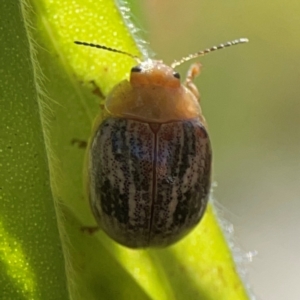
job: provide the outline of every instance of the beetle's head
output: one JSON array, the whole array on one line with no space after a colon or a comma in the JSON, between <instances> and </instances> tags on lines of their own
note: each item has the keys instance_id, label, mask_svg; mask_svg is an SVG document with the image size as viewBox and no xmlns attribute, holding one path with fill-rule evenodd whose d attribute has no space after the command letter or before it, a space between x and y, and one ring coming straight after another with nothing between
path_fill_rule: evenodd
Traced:
<instances>
[{"instance_id":1,"label":"beetle's head","mask_svg":"<svg viewBox=\"0 0 300 300\"><path fill-rule=\"evenodd\" d=\"M180 87L180 75L174 69L169 66L165 65L162 61L149 59L135 66L131 69L130 78L130 82L134 87L143 86L158 86L174 88Z\"/></svg>"}]
</instances>

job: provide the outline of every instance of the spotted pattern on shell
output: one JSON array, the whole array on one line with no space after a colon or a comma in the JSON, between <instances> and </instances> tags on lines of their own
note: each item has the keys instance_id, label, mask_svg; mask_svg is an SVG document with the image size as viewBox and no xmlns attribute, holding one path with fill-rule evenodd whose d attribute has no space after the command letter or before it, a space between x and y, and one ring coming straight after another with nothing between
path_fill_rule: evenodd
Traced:
<instances>
[{"instance_id":1,"label":"spotted pattern on shell","mask_svg":"<svg viewBox=\"0 0 300 300\"><path fill-rule=\"evenodd\" d=\"M116 241L131 248L150 247L164 247L177 241L187 234L200 220L205 210L208 201L210 186L212 153L210 143L206 129L198 119L155 124L122 118L108 117L99 125L89 151L89 175L90 181L89 190L92 209L97 218L101 229Z\"/></svg>"}]
</instances>

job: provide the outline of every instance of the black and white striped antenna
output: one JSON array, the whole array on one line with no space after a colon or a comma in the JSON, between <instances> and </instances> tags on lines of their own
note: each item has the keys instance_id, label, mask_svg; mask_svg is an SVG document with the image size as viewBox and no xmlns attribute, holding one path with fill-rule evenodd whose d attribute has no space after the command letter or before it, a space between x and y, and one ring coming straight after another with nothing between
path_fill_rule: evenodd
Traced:
<instances>
[{"instance_id":1,"label":"black and white striped antenna","mask_svg":"<svg viewBox=\"0 0 300 300\"><path fill-rule=\"evenodd\" d=\"M195 53L182 58L180 60L176 61L174 61L171 65L172 68L174 68L178 66L183 63L195 58L200 57L198 56L203 56L214 51L226 48L232 46L244 43L247 43L249 40L246 38L241 38L235 40L226 42L226 43L211 47L204 50L199 51Z\"/></svg>"}]
</instances>

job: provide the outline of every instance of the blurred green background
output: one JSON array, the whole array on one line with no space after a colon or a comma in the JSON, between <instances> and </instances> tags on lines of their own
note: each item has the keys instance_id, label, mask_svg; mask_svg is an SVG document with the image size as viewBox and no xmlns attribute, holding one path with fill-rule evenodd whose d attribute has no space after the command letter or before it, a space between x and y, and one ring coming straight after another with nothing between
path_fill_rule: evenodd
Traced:
<instances>
[{"instance_id":1,"label":"blurred green background","mask_svg":"<svg viewBox=\"0 0 300 300\"><path fill-rule=\"evenodd\" d=\"M250 43L213 53L199 60L204 65L201 76L195 80L202 94L201 104L208 123L214 151L214 178L218 185L214 190L214 196L223 207L224 217L234 225L236 242L242 249L246 257L249 251L257 251L258 255L247 266L249 271L247 276L254 293L261 299L283 300L281 299L300 300L300 231L300 66L300 0L285 1L269 0L265 1L219 0L211 1L189 0L145 0L138 3L140 12L134 11L136 23L142 30L142 34L149 43L149 48L157 54L155 57L168 63L183 56L216 44L241 37L250 38ZM189 66L188 62L177 69L183 74Z\"/></svg>"}]
</instances>

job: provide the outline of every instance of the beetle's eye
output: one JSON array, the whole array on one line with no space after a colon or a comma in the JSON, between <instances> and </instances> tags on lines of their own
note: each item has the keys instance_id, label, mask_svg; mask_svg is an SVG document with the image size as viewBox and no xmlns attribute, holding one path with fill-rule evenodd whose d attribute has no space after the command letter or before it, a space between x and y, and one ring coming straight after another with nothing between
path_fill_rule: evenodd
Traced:
<instances>
[{"instance_id":1,"label":"beetle's eye","mask_svg":"<svg viewBox=\"0 0 300 300\"><path fill-rule=\"evenodd\" d=\"M141 72L142 70L143 69L139 66L134 66L131 70L131 72Z\"/></svg>"},{"instance_id":2,"label":"beetle's eye","mask_svg":"<svg viewBox=\"0 0 300 300\"><path fill-rule=\"evenodd\" d=\"M180 74L178 72L174 72L173 75L175 78L180 79Z\"/></svg>"}]
</instances>

